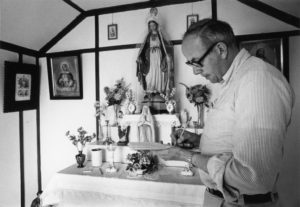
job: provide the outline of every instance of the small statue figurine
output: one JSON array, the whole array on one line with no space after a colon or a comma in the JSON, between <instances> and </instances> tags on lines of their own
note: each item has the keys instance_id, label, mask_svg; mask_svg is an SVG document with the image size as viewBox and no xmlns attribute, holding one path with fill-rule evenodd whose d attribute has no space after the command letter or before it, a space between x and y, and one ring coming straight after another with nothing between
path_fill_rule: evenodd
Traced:
<instances>
[{"instance_id":1,"label":"small statue figurine","mask_svg":"<svg viewBox=\"0 0 300 207\"><path fill-rule=\"evenodd\" d=\"M152 115L150 111L149 106L145 105L144 104L142 111L142 113L137 124L138 128L137 139L138 137L139 142L155 142L155 136L154 121Z\"/></svg>"},{"instance_id":2,"label":"small statue figurine","mask_svg":"<svg viewBox=\"0 0 300 207\"><path fill-rule=\"evenodd\" d=\"M130 126L120 126L119 124L118 128L118 132L119 140L117 144L119 146L127 146L127 145L129 141L128 137L129 135L130 130Z\"/></svg>"}]
</instances>

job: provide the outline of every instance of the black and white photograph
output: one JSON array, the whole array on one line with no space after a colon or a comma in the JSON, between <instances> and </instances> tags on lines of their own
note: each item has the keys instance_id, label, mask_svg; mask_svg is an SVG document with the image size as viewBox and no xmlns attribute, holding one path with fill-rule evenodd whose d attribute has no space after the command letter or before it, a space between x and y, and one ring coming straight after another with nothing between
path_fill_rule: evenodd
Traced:
<instances>
[{"instance_id":1,"label":"black and white photograph","mask_svg":"<svg viewBox=\"0 0 300 207\"><path fill-rule=\"evenodd\" d=\"M118 25L116 24L111 24L107 26L108 34L108 40L113 40L118 39Z\"/></svg>"},{"instance_id":2,"label":"black and white photograph","mask_svg":"<svg viewBox=\"0 0 300 207\"><path fill-rule=\"evenodd\" d=\"M31 79L31 75L29 74L16 74L16 86L15 90L16 90L15 96L15 100L17 101L21 101L30 100L31 94L31 86L32 88Z\"/></svg>"},{"instance_id":3,"label":"black and white photograph","mask_svg":"<svg viewBox=\"0 0 300 207\"><path fill-rule=\"evenodd\" d=\"M16 62L5 61L4 88L4 104L3 111L6 112L35 109L38 107L38 102L39 80L39 69L35 65L31 64L23 64Z\"/></svg>"},{"instance_id":4,"label":"black and white photograph","mask_svg":"<svg viewBox=\"0 0 300 207\"><path fill-rule=\"evenodd\" d=\"M199 18L199 15L197 14L190 14L192 15L187 15L187 29L193 24L197 22L198 22Z\"/></svg>"},{"instance_id":5,"label":"black and white photograph","mask_svg":"<svg viewBox=\"0 0 300 207\"><path fill-rule=\"evenodd\" d=\"M250 54L259 58L271 64L277 68L282 71L283 69L282 61L283 57L283 52L282 41L279 37L275 39L267 39L255 40L243 41L240 43L240 47L243 48L247 49L250 53Z\"/></svg>"},{"instance_id":6,"label":"black and white photograph","mask_svg":"<svg viewBox=\"0 0 300 207\"><path fill-rule=\"evenodd\" d=\"M34 0L0 0L0 107L0 207L222 207L300 207L300 10L300 0L65 0L40 1Z\"/></svg>"},{"instance_id":7,"label":"black and white photograph","mask_svg":"<svg viewBox=\"0 0 300 207\"><path fill-rule=\"evenodd\" d=\"M49 65L48 69L49 79L50 95L51 99L81 99L83 95L82 92L82 77L81 60L81 56L65 56L61 57L56 57L48 58Z\"/></svg>"}]
</instances>

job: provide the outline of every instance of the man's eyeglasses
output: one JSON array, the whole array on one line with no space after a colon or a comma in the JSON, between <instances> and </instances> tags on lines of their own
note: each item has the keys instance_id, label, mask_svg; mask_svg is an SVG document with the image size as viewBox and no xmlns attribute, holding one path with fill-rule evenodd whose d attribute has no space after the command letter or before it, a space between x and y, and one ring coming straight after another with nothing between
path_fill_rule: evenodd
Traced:
<instances>
[{"instance_id":1,"label":"man's eyeglasses","mask_svg":"<svg viewBox=\"0 0 300 207\"><path fill-rule=\"evenodd\" d=\"M196 61L193 60L189 61L186 62L187 65L194 67L192 66L197 67L203 67L202 61L203 63L203 61L206 57L219 42L216 42L212 44L202 56L203 57L198 58L200 59Z\"/></svg>"}]
</instances>

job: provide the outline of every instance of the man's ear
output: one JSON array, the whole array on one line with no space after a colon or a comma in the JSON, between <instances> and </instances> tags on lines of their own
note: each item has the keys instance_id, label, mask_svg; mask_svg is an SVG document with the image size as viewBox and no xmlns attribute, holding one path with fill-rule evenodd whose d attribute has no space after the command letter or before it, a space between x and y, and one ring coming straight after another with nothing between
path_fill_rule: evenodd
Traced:
<instances>
[{"instance_id":1,"label":"man's ear","mask_svg":"<svg viewBox=\"0 0 300 207\"><path fill-rule=\"evenodd\" d=\"M222 42L220 42L216 45L217 49L217 50L222 59L226 59L228 55L228 48L226 44Z\"/></svg>"}]
</instances>

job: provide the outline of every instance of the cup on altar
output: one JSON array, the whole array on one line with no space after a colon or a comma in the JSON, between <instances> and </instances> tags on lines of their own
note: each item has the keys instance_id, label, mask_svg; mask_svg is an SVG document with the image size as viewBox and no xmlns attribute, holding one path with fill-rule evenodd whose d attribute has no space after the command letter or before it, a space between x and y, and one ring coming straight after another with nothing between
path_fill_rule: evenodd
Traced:
<instances>
[{"instance_id":1,"label":"cup on altar","mask_svg":"<svg viewBox=\"0 0 300 207\"><path fill-rule=\"evenodd\" d=\"M98 148L95 148L91 150L91 154L92 166L95 167L100 167L102 164L102 149Z\"/></svg>"}]
</instances>

